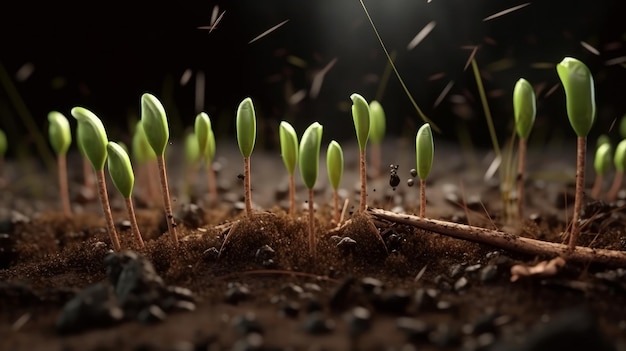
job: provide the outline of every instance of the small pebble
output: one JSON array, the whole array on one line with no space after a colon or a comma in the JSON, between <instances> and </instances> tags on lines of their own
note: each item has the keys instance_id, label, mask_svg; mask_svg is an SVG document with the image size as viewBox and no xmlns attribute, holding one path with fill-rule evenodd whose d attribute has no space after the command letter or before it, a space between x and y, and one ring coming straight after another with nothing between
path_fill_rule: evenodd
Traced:
<instances>
[{"instance_id":1,"label":"small pebble","mask_svg":"<svg viewBox=\"0 0 626 351\"><path fill-rule=\"evenodd\" d=\"M315 312L308 315L305 321L305 331L310 334L316 335L327 334L331 332L335 329L335 324L333 320L329 319L321 312Z\"/></svg>"}]
</instances>

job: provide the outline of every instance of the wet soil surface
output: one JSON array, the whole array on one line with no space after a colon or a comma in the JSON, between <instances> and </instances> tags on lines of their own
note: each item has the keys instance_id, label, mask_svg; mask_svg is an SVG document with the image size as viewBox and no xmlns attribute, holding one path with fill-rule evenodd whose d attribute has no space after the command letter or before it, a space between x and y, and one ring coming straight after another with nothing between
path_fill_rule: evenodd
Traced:
<instances>
[{"instance_id":1,"label":"wet soil surface","mask_svg":"<svg viewBox=\"0 0 626 351\"><path fill-rule=\"evenodd\" d=\"M626 350L626 267L568 263L555 275L523 277L511 283L511 267L517 264L532 265L555 256L535 257L493 246L453 238L358 212L357 152L353 145L344 146L346 169L339 196L349 200L341 227L333 222L332 194L327 184L323 156L315 196L315 257L309 249L307 191L299 184L296 214L292 218L287 211L288 179L278 152L255 151L252 160L253 214L243 213L241 173L244 165L235 145L220 145L216 167L220 202L216 203L207 195L206 168L188 171L172 151L168 156L172 195L177 216L179 241L175 244L168 235L159 196L150 195L149 186L158 173L136 169L136 213L146 247L140 248L133 242L123 201L111 186L109 194L124 251L113 253L98 200L84 187L79 159L70 159L73 216L59 213L55 176L36 171L38 166L9 161L5 169L0 209L0 350L546 350L561 349ZM522 219L508 217L501 193L506 177L484 175L494 157L487 152L462 153L456 145L437 145L435 166L427 185L427 217L494 229L545 241L564 243L572 208L575 154L555 147L529 150L525 214ZM418 214L418 186L407 186L414 155L411 144L398 141L384 145L380 177L369 177L368 206L401 213ZM623 251L626 245L624 194L614 203L586 199L579 245ZM389 184L389 164L398 165L399 185L393 190ZM590 188L594 172L587 171Z\"/></svg>"}]
</instances>

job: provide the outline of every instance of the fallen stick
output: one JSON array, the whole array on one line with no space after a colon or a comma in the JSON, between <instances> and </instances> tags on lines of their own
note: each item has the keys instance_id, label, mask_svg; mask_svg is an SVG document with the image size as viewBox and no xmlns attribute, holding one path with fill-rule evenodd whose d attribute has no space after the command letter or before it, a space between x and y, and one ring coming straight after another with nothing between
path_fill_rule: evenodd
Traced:
<instances>
[{"instance_id":1,"label":"fallen stick","mask_svg":"<svg viewBox=\"0 0 626 351\"><path fill-rule=\"evenodd\" d=\"M371 209L367 211L372 216L394 222L408 225L440 234L460 239L487 244L500 248L517 252L535 255L560 256L569 261L587 263L599 263L614 267L626 267L626 251L602 249L595 249L587 247L577 246L571 251L567 245L528 238L513 234L495 230L434 219L423 218L412 215L396 213L379 209Z\"/></svg>"}]
</instances>

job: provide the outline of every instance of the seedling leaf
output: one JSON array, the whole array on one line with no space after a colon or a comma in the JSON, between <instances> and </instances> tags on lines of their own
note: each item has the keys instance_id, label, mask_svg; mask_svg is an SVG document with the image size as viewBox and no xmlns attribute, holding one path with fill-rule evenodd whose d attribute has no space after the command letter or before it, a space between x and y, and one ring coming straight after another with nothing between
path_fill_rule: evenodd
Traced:
<instances>
[{"instance_id":1,"label":"seedling leaf","mask_svg":"<svg viewBox=\"0 0 626 351\"><path fill-rule=\"evenodd\" d=\"M624 139L617 145L614 156L614 165L617 171L622 172L624 172L626 168L626 139Z\"/></svg>"},{"instance_id":2,"label":"seedling leaf","mask_svg":"<svg viewBox=\"0 0 626 351\"><path fill-rule=\"evenodd\" d=\"M239 104L237 111L236 125L237 139L240 151L243 157L250 157L255 145L256 135L256 120L254 107L251 98L247 97Z\"/></svg>"},{"instance_id":3,"label":"seedling leaf","mask_svg":"<svg viewBox=\"0 0 626 351\"><path fill-rule=\"evenodd\" d=\"M299 145L297 135L295 130L290 123L286 121L282 121L279 126L279 134L281 150L281 155L285 166L289 174L293 175L298 161Z\"/></svg>"},{"instance_id":4,"label":"seedling leaf","mask_svg":"<svg viewBox=\"0 0 626 351\"><path fill-rule=\"evenodd\" d=\"M108 140L105 129L100 119L94 113L83 107L74 107L71 111L72 116L78 121L77 130L77 142L82 151L92 165L95 170L99 171L103 170L107 156L107 146Z\"/></svg>"},{"instance_id":5,"label":"seedling leaf","mask_svg":"<svg viewBox=\"0 0 626 351\"><path fill-rule=\"evenodd\" d=\"M48 129L50 142L55 152L59 155L66 153L72 141L70 126L68 121L66 117L61 113L57 111L51 111L48 115L49 127Z\"/></svg>"},{"instance_id":6,"label":"seedling leaf","mask_svg":"<svg viewBox=\"0 0 626 351\"><path fill-rule=\"evenodd\" d=\"M201 151L199 147L199 139L196 134L192 132L193 133L188 133L185 139L184 150L185 148L185 159L188 164L193 164L199 160Z\"/></svg>"},{"instance_id":7,"label":"seedling leaf","mask_svg":"<svg viewBox=\"0 0 626 351\"><path fill-rule=\"evenodd\" d=\"M214 133L212 129L210 129L209 132L207 142L207 147L206 156L207 164L211 164L215 157L216 151L216 143Z\"/></svg>"},{"instance_id":8,"label":"seedling leaf","mask_svg":"<svg viewBox=\"0 0 626 351\"><path fill-rule=\"evenodd\" d=\"M139 120L136 125L132 141L132 153L133 157L137 164L143 163L149 160L152 160L156 158L156 154L155 154L146 137L145 132L142 125L143 124L141 120Z\"/></svg>"},{"instance_id":9,"label":"seedling leaf","mask_svg":"<svg viewBox=\"0 0 626 351\"><path fill-rule=\"evenodd\" d=\"M327 162L327 169L329 180L333 189L337 190L339 186L343 173L344 164L343 153L342 149L340 145L337 141L333 140L328 145L326 160Z\"/></svg>"},{"instance_id":10,"label":"seedling leaf","mask_svg":"<svg viewBox=\"0 0 626 351\"><path fill-rule=\"evenodd\" d=\"M382 106L378 101L374 100L369 104L370 120L370 133L369 138L372 144L380 144L383 140L385 134L386 126L386 118L384 110Z\"/></svg>"},{"instance_id":11,"label":"seedling leaf","mask_svg":"<svg viewBox=\"0 0 626 351\"><path fill-rule=\"evenodd\" d=\"M144 93L141 98L141 116L142 124L147 140L151 147L157 155L164 155L165 150L169 137L169 131L166 113L162 104L155 96L149 93Z\"/></svg>"},{"instance_id":12,"label":"seedling leaf","mask_svg":"<svg viewBox=\"0 0 626 351\"><path fill-rule=\"evenodd\" d=\"M209 116L204 112L200 112L196 117L194 127L194 132L197 139L197 144L200 156L206 156L208 140L209 131L211 130L211 122Z\"/></svg>"},{"instance_id":13,"label":"seedling leaf","mask_svg":"<svg viewBox=\"0 0 626 351\"><path fill-rule=\"evenodd\" d=\"M416 137L416 145L417 171L419 178L423 180L427 178L431 170L434 156L434 146L431 128L429 124L425 123L418 131Z\"/></svg>"},{"instance_id":14,"label":"seedling leaf","mask_svg":"<svg viewBox=\"0 0 626 351\"><path fill-rule=\"evenodd\" d=\"M125 199L129 199L131 197L134 184L134 175L131 163L127 152L118 144L114 142L108 142L107 147L108 155L107 160L108 170L114 184L117 189Z\"/></svg>"},{"instance_id":15,"label":"seedling leaf","mask_svg":"<svg viewBox=\"0 0 626 351\"><path fill-rule=\"evenodd\" d=\"M606 174L609 170L611 165L612 157L612 146L608 143L604 143L597 146L594 162L594 167L596 174L601 175Z\"/></svg>"},{"instance_id":16,"label":"seedling leaf","mask_svg":"<svg viewBox=\"0 0 626 351\"><path fill-rule=\"evenodd\" d=\"M301 176L308 189L313 189L317 180L319 165L319 154L320 152L323 129L322 125L317 122L313 122L304 132L301 140L299 152L299 163Z\"/></svg>"},{"instance_id":17,"label":"seedling leaf","mask_svg":"<svg viewBox=\"0 0 626 351\"><path fill-rule=\"evenodd\" d=\"M358 144L361 151L365 150L367 142L369 137L370 129L370 115L369 106L367 102L360 94L355 93L350 96L353 103L352 110L353 120L356 132Z\"/></svg>"},{"instance_id":18,"label":"seedling leaf","mask_svg":"<svg viewBox=\"0 0 626 351\"><path fill-rule=\"evenodd\" d=\"M595 120L596 110L595 100L594 81L592 76L587 66L582 62L577 59L570 57L565 57L557 66L557 72L565 90L567 111L570 123L576 134L580 137L586 137L590 130Z\"/></svg>"},{"instance_id":19,"label":"seedling leaf","mask_svg":"<svg viewBox=\"0 0 626 351\"><path fill-rule=\"evenodd\" d=\"M514 114L517 133L520 138L524 139L528 138L532 129L535 120L536 112L536 99L533 87L527 80L520 78L515 85L513 96Z\"/></svg>"}]
</instances>

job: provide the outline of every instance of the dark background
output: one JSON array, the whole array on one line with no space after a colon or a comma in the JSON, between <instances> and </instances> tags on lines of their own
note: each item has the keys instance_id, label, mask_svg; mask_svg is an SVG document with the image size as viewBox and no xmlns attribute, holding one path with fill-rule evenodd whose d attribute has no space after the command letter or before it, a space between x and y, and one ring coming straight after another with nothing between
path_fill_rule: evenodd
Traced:
<instances>
[{"instance_id":1,"label":"dark background","mask_svg":"<svg viewBox=\"0 0 626 351\"><path fill-rule=\"evenodd\" d=\"M369 100L379 97L387 113L389 135L413 136L422 123L394 75L390 77L383 95L377 95L387 60L358 0L239 0L235 1L119 2L86 2L67 4L55 2L14 2L0 12L0 60L3 82L0 88L0 125L20 152L36 149L33 127L46 134L48 111L60 110L76 125L69 112L73 106L86 106L103 120L111 140L128 141L129 129L139 117L140 95L150 91L162 100L169 115L172 140L177 140L192 126L195 116L195 79L200 70L206 78L203 109L211 116L218 139L233 136L236 105L246 96L253 97L259 122L259 146L276 147L277 124L283 119L291 120L299 134L315 119L324 125L324 140L354 138L349 96L356 91ZM533 68L533 62L557 63L565 56L574 56L586 62L596 78L598 118L591 136L606 132L618 137L610 125L626 113L626 65L605 65L606 60L626 55L626 26L620 0L541 0L510 14L485 22L482 18L525 2L496 0L366 0L366 4L388 49L396 52L396 66L418 104L442 130L434 137L456 140L461 129L470 132L473 143L490 147L485 119L471 68L463 71L471 50L460 48L465 45L480 45L476 58L481 70L501 143L511 135L513 118L511 96L514 83L523 76L539 89L535 142L561 137L574 138L564 110L565 96L560 86L551 96L545 93L559 81L555 68ZM326 76L319 96L290 106L287 98L301 89L309 90L313 74L334 58L338 60ZM430 35L411 51L406 46L430 20L438 23ZM226 13L212 34L197 27L209 25L214 5ZM267 36L249 45L250 40L285 19L290 21ZM453 79L454 86L439 107L432 106L442 90ZM599 57L584 48L579 42L586 41L601 51ZM180 82L186 69L193 73L187 85ZM294 64L294 56L307 64L303 67ZM441 72L442 79L428 79ZM34 122L29 130L29 115Z\"/></svg>"}]
</instances>

